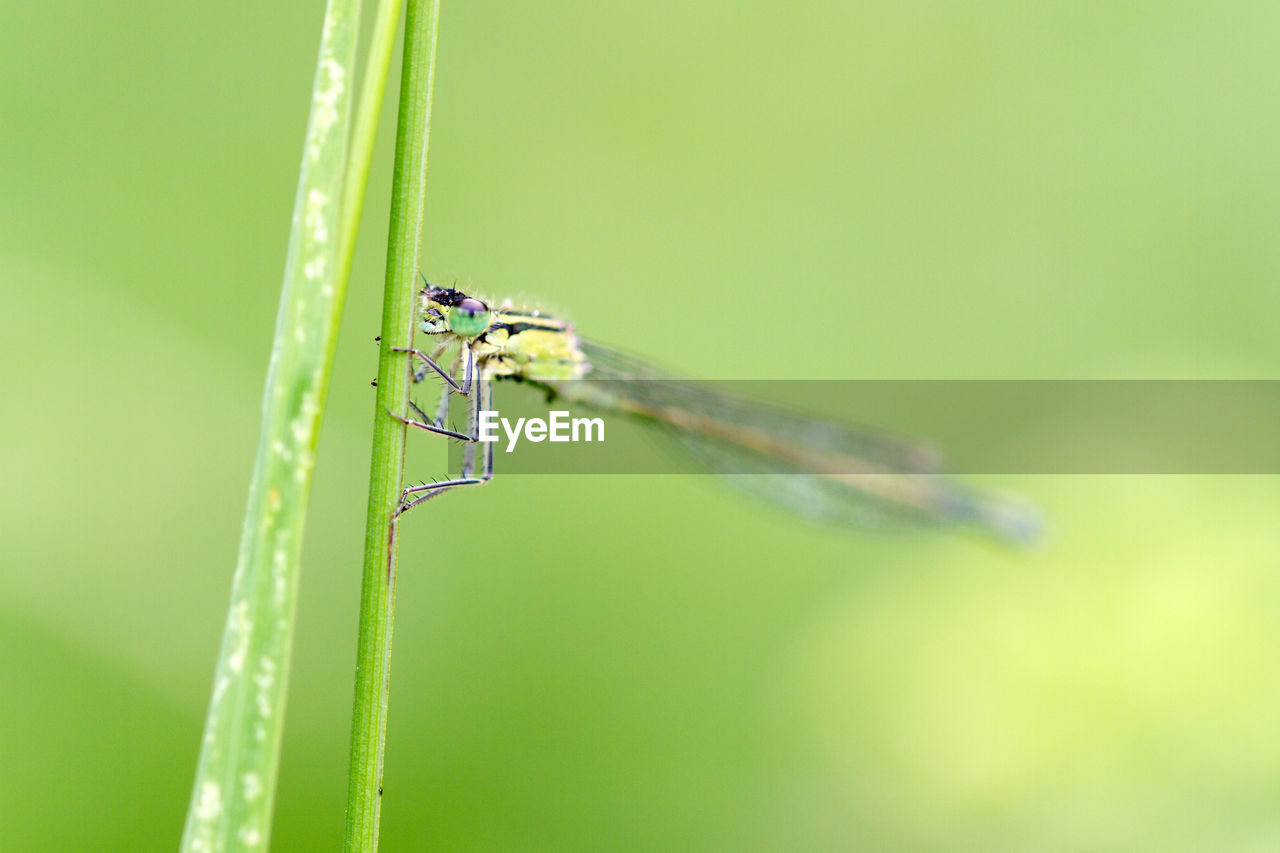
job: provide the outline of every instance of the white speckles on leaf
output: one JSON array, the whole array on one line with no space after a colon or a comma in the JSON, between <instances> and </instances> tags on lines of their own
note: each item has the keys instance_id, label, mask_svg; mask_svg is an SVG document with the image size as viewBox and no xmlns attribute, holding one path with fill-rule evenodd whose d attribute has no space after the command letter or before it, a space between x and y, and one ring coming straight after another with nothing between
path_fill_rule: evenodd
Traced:
<instances>
[{"instance_id":1,"label":"white speckles on leaf","mask_svg":"<svg viewBox=\"0 0 1280 853\"><path fill-rule=\"evenodd\" d=\"M327 260L325 256L316 256L306 263L304 267L304 275L309 279L317 280L323 278L327 265Z\"/></svg>"},{"instance_id":2,"label":"white speckles on leaf","mask_svg":"<svg viewBox=\"0 0 1280 853\"><path fill-rule=\"evenodd\" d=\"M260 844L262 839L260 831L256 827L246 826L240 829L238 833L238 838L245 846L254 847Z\"/></svg>"},{"instance_id":3,"label":"white speckles on leaf","mask_svg":"<svg viewBox=\"0 0 1280 853\"><path fill-rule=\"evenodd\" d=\"M305 412L301 412L290 424L291 435L296 445L304 446L309 442L312 432L313 424L311 420L307 417Z\"/></svg>"},{"instance_id":4,"label":"white speckles on leaf","mask_svg":"<svg viewBox=\"0 0 1280 853\"><path fill-rule=\"evenodd\" d=\"M263 787L261 779L257 773L253 772L246 772L242 778L242 793L243 799L247 802L251 802L263 793Z\"/></svg>"},{"instance_id":5,"label":"white speckles on leaf","mask_svg":"<svg viewBox=\"0 0 1280 853\"><path fill-rule=\"evenodd\" d=\"M258 660L258 668L252 680L257 688L256 705L261 717L266 718L271 715L273 704L273 695L272 691L276 682L275 674L276 668L274 661L268 656L264 656Z\"/></svg>"},{"instance_id":6,"label":"white speckles on leaf","mask_svg":"<svg viewBox=\"0 0 1280 853\"><path fill-rule=\"evenodd\" d=\"M312 161L318 160L318 153L323 150L322 143L339 119L339 105L345 90L345 71L341 64L329 57L321 62L320 77L313 101L313 116L312 137L308 152Z\"/></svg>"},{"instance_id":7,"label":"white speckles on leaf","mask_svg":"<svg viewBox=\"0 0 1280 853\"><path fill-rule=\"evenodd\" d=\"M220 787L216 782L206 781L201 786L199 799L196 808L196 817L200 820L206 822L212 821L220 815L223 807Z\"/></svg>"},{"instance_id":8,"label":"white speckles on leaf","mask_svg":"<svg viewBox=\"0 0 1280 853\"><path fill-rule=\"evenodd\" d=\"M280 610L285 601L287 591L288 553L283 546L278 546L273 554L271 569L273 588L273 601Z\"/></svg>"},{"instance_id":9,"label":"white speckles on leaf","mask_svg":"<svg viewBox=\"0 0 1280 853\"><path fill-rule=\"evenodd\" d=\"M319 411L318 397L314 391L310 390L304 394L300 407L302 414L313 423Z\"/></svg>"},{"instance_id":10,"label":"white speckles on leaf","mask_svg":"<svg viewBox=\"0 0 1280 853\"><path fill-rule=\"evenodd\" d=\"M325 193L318 189L313 188L308 193L305 204L304 213L304 224L309 233L309 237L314 243L322 245L327 243L329 235L326 216L329 199Z\"/></svg>"},{"instance_id":11,"label":"white speckles on leaf","mask_svg":"<svg viewBox=\"0 0 1280 853\"><path fill-rule=\"evenodd\" d=\"M306 482L314 466L314 455L309 447L313 434L319 411L318 397L315 392L309 390L304 394L299 407L299 414L290 422L290 434L294 444L299 449L294 472L295 479L300 482Z\"/></svg>"},{"instance_id":12,"label":"white speckles on leaf","mask_svg":"<svg viewBox=\"0 0 1280 853\"><path fill-rule=\"evenodd\" d=\"M219 705L230 683L230 678L222 674L217 680L215 684L211 700L211 705L215 707Z\"/></svg>"},{"instance_id":13,"label":"white speckles on leaf","mask_svg":"<svg viewBox=\"0 0 1280 853\"><path fill-rule=\"evenodd\" d=\"M297 465L295 469L295 478L299 480L304 480L309 477L310 473L314 467L314 455L308 450L304 448L299 456Z\"/></svg>"},{"instance_id":14,"label":"white speckles on leaf","mask_svg":"<svg viewBox=\"0 0 1280 853\"><path fill-rule=\"evenodd\" d=\"M249 616L249 602L241 600L232 607L227 628L229 638L232 644L232 650L227 660L228 667L232 673L240 673L243 669L244 664L252 634L252 621Z\"/></svg>"}]
</instances>

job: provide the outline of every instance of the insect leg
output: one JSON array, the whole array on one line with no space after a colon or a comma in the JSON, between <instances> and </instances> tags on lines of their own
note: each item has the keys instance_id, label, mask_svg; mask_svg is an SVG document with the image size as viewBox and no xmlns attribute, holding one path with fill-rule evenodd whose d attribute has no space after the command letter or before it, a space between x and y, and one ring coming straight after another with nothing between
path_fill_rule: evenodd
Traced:
<instances>
[{"instance_id":1,"label":"insect leg","mask_svg":"<svg viewBox=\"0 0 1280 853\"><path fill-rule=\"evenodd\" d=\"M390 416L404 424L432 433L469 442L474 442L478 439L474 436L451 430L402 416L388 409L387 411ZM411 401L410 405L421 415L421 410Z\"/></svg>"},{"instance_id":2,"label":"insect leg","mask_svg":"<svg viewBox=\"0 0 1280 853\"><path fill-rule=\"evenodd\" d=\"M401 504L395 512L395 518L398 518L411 509L454 488L462 486L480 485L489 481L478 477L470 478L460 478L406 488L403 494Z\"/></svg>"},{"instance_id":3,"label":"insect leg","mask_svg":"<svg viewBox=\"0 0 1280 853\"><path fill-rule=\"evenodd\" d=\"M467 360L466 388L459 387L452 377L424 354L415 350L411 351L424 359L447 380L448 385L444 386L436 417L433 421L414 401L410 400L407 404L421 420L402 416L388 410L389 415L405 424L436 434L471 442L475 441L476 425L472 422L470 434L458 432L441 426L447 416L450 402L449 394L451 390L456 390L472 399L472 411L476 412L475 405L477 401L470 392L471 391L474 356L464 347L458 356Z\"/></svg>"},{"instance_id":4,"label":"insect leg","mask_svg":"<svg viewBox=\"0 0 1280 853\"><path fill-rule=\"evenodd\" d=\"M450 410L451 394L452 389L447 386L442 386L440 399L433 424L442 424L446 422Z\"/></svg>"},{"instance_id":5,"label":"insect leg","mask_svg":"<svg viewBox=\"0 0 1280 853\"><path fill-rule=\"evenodd\" d=\"M468 458L464 463L462 474L459 478L439 482L408 487L403 491L400 504L395 513L395 519L424 502L457 487L484 484L493 478L493 446L495 442L485 442L483 468L480 476L471 476L471 468L474 462L474 444L467 446ZM491 390L487 381L481 380L472 404L471 428L473 432L478 430L479 413L483 405L491 405Z\"/></svg>"},{"instance_id":6,"label":"insect leg","mask_svg":"<svg viewBox=\"0 0 1280 853\"><path fill-rule=\"evenodd\" d=\"M485 442L484 453L484 464L481 479L485 481L491 480L493 475L494 449L496 442ZM483 396L477 409L492 410L492 388L488 380L481 382L478 394ZM478 428L478 412L477 414L477 430Z\"/></svg>"},{"instance_id":7,"label":"insect leg","mask_svg":"<svg viewBox=\"0 0 1280 853\"><path fill-rule=\"evenodd\" d=\"M479 420L480 412L484 407L484 394L488 387L488 381L482 380L471 399L471 404L469 410L469 429L473 435L479 436ZM471 478L474 467L476 444L472 443L465 448L461 474L465 478Z\"/></svg>"},{"instance_id":8,"label":"insect leg","mask_svg":"<svg viewBox=\"0 0 1280 853\"><path fill-rule=\"evenodd\" d=\"M467 389L458 384L454 378L432 358L420 350L409 348L392 347L391 351L407 353L421 360L425 365L439 374L455 391L465 394L469 394L469 381L471 374L471 357L469 353L467 373L468 381ZM442 351L440 347L436 350Z\"/></svg>"},{"instance_id":9,"label":"insect leg","mask_svg":"<svg viewBox=\"0 0 1280 853\"><path fill-rule=\"evenodd\" d=\"M425 364L415 363L412 373L412 381L416 384L420 383L428 376L429 370ZM451 341L446 341L437 345L428 356L433 362L437 361L443 355L450 345ZM454 364L449 371L451 375L456 373L457 369L457 361L456 358Z\"/></svg>"}]
</instances>

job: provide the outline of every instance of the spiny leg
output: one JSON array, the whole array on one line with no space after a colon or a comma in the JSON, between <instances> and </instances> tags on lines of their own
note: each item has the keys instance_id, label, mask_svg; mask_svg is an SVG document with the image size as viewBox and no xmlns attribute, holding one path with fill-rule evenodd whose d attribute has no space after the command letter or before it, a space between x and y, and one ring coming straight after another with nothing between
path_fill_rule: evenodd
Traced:
<instances>
[{"instance_id":1,"label":"spiny leg","mask_svg":"<svg viewBox=\"0 0 1280 853\"><path fill-rule=\"evenodd\" d=\"M471 470L474 460L474 443L468 446L469 459L465 460L461 477L439 482L408 487L403 491L400 504L394 515L396 519L412 508L450 490L461 486L478 485L488 482L493 476L493 442L484 442L484 465L480 477L471 476ZM479 413L484 405L489 405L491 400L491 392L488 381L481 379L472 401L469 427L478 434Z\"/></svg>"},{"instance_id":2,"label":"spiny leg","mask_svg":"<svg viewBox=\"0 0 1280 853\"><path fill-rule=\"evenodd\" d=\"M406 418L388 409L388 414L405 425L414 427L435 434L470 442L478 440L474 436L440 427L410 418ZM411 403L412 407L420 413L422 412L416 405Z\"/></svg>"},{"instance_id":3,"label":"spiny leg","mask_svg":"<svg viewBox=\"0 0 1280 853\"><path fill-rule=\"evenodd\" d=\"M405 508L405 500L410 491L404 491L392 515L388 530L388 546L387 577L389 585L393 580L393 559L398 528L398 520ZM451 393L457 386L453 380L441 386L441 395L433 425L443 424L448 415L451 399ZM392 416L402 421L448 437L467 438L460 434L404 419L389 411ZM427 361L435 367L434 360L440 357L451 345L451 341L445 341L434 348L431 355ZM448 379L457 373L459 362L464 356L465 345L461 345L450 367ZM425 367L415 368L410 376L415 384L424 380L428 372ZM408 405L425 421L428 415L410 398ZM470 442L468 448L475 447Z\"/></svg>"},{"instance_id":4,"label":"spiny leg","mask_svg":"<svg viewBox=\"0 0 1280 853\"><path fill-rule=\"evenodd\" d=\"M401 504L395 512L396 519L411 509L456 487L472 485L479 485L489 481L482 477L461 478L448 480L408 487L404 491Z\"/></svg>"},{"instance_id":5,"label":"spiny leg","mask_svg":"<svg viewBox=\"0 0 1280 853\"><path fill-rule=\"evenodd\" d=\"M496 441L484 442L484 465L481 477L486 482L493 478L494 452ZM482 384L481 391L483 395L477 407L477 430L480 410L492 410L492 388L487 380Z\"/></svg>"},{"instance_id":6,"label":"spiny leg","mask_svg":"<svg viewBox=\"0 0 1280 853\"><path fill-rule=\"evenodd\" d=\"M412 381L416 384L421 383L429 373L429 370L425 364L415 362L411 375ZM428 358L433 362L437 362L453 342L446 340L437 345L431 352ZM457 357L455 357L454 364L450 367L449 374L454 376L457 372Z\"/></svg>"},{"instance_id":7,"label":"spiny leg","mask_svg":"<svg viewBox=\"0 0 1280 853\"><path fill-rule=\"evenodd\" d=\"M466 396L470 395L474 372L475 356L464 342L461 346L461 350L466 366L463 385L459 385L455 379L429 355L418 349L393 347L391 351L407 353L419 359L428 367L440 375L452 389ZM443 352L445 344L433 351L437 358Z\"/></svg>"},{"instance_id":8,"label":"spiny leg","mask_svg":"<svg viewBox=\"0 0 1280 853\"><path fill-rule=\"evenodd\" d=\"M481 411L492 409L492 390L489 380L482 379L478 386L471 417L472 421L471 428L474 434L479 435L479 417ZM484 442L484 463L482 479L486 481L492 478L494 442ZM474 467L476 444L468 444L464 451L464 456L461 476L470 478Z\"/></svg>"},{"instance_id":9,"label":"spiny leg","mask_svg":"<svg viewBox=\"0 0 1280 853\"><path fill-rule=\"evenodd\" d=\"M404 417L388 409L388 413L394 418L409 426L415 427L428 432L469 442L475 442L478 419L478 394L471 394L469 389L464 393L471 401L473 414L470 434L458 432L438 425L447 417L450 391L458 387L451 376L442 372L449 385L444 388L435 421L428 424L429 418L415 402L409 400L409 406L422 420ZM470 386L472 382L471 364L473 360L468 351L466 358L468 365L466 385ZM433 362L429 362L434 368L441 369Z\"/></svg>"},{"instance_id":10,"label":"spiny leg","mask_svg":"<svg viewBox=\"0 0 1280 853\"><path fill-rule=\"evenodd\" d=\"M451 387L444 385L442 390L437 409L435 419L431 422L437 425L443 425L448 417L451 400ZM464 343L459 348L450 367L450 374L456 377L460 362L467 357L467 348Z\"/></svg>"},{"instance_id":11,"label":"spiny leg","mask_svg":"<svg viewBox=\"0 0 1280 853\"><path fill-rule=\"evenodd\" d=\"M478 427L479 412L483 407L482 393L488 382L482 381L476 391L475 398L469 408L469 425L473 434L479 436ZM476 443L469 443L464 447L461 474L462 478L471 478L473 471L476 447Z\"/></svg>"},{"instance_id":12,"label":"spiny leg","mask_svg":"<svg viewBox=\"0 0 1280 853\"><path fill-rule=\"evenodd\" d=\"M442 428L448 416L450 407L452 387L445 383L441 388L441 393L435 417L431 418L426 413L412 398L407 401L410 408L422 422ZM459 352L450 367L450 374L455 376L463 353ZM427 372L424 367L421 372L415 370L413 377L415 384L423 380ZM448 345L447 343L439 346L433 351L433 357L438 356Z\"/></svg>"},{"instance_id":13,"label":"spiny leg","mask_svg":"<svg viewBox=\"0 0 1280 853\"><path fill-rule=\"evenodd\" d=\"M430 418L424 410L412 399L408 400L408 405L412 410L422 421L441 428L449 415L452 389L446 385L442 385L440 398L434 418Z\"/></svg>"},{"instance_id":14,"label":"spiny leg","mask_svg":"<svg viewBox=\"0 0 1280 853\"><path fill-rule=\"evenodd\" d=\"M449 386L445 385L441 389L441 393L435 417L433 423L440 425L444 424L449 414L452 390Z\"/></svg>"}]
</instances>

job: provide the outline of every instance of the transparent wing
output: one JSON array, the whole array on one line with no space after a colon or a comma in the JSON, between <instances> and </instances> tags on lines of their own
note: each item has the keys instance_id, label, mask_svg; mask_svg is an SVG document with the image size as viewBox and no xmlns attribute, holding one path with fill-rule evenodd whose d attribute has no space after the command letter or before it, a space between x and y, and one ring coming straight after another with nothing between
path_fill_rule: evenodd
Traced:
<instances>
[{"instance_id":1,"label":"transparent wing","mask_svg":"<svg viewBox=\"0 0 1280 853\"><path fill-rule=\"evenodd\" d=\"M1043 526L1038 512L1023 501L976 491L945 475L912 473L880 473L837 476L814 474L782 460L773 460L773 473L734 473L744 470L758 470L762 465L753 452L713 438L676 436L685 451L734 487L811 521L864 530L900 531L915 528L970 527L1018 544L1037 539Z\"/></svg>"},{"instance_id":2,"label":"transparent wing","mask_svg":"<svg viewBox=\"0 0 1280 853\"><path fill-rule=\"evenodd\" d=\"M617 401L624 409L628 403L638 410L667 409L776 436L790 445L861 461L870 469L919 473L938 473L940 466L939 454L930 443L889 435L866 427L855 427L780 408L772 405L731 396L712 390L713 383L675 379L649 363L584 340L581 346L592 368L587 378L597 380L655 380L644 382L615 382L607 386L628 399ZM752 471L758 468L737 466L737 471Z\"/></svg>"},{"instance_id":3,"label":"transparent wing","mask_svg":"<svg viewBox=\"0 0 1280 853\"><path fill-rule=\"evenodd\" d=\"M1041 527L1039 513L1021 501L981 493L939 473L939 456L928 443L906 440L867 429L852 427L717 393L702 383L672 379L652 365L593 343L583 342L583 351L592 367L588 379L617 381L562 384L558 390L587 404L637 415L671 438L691 457L735 487L810 520L866 530L958 526L973 527L1019 543L1035 539Z\"/></svg>"}]
</instances>

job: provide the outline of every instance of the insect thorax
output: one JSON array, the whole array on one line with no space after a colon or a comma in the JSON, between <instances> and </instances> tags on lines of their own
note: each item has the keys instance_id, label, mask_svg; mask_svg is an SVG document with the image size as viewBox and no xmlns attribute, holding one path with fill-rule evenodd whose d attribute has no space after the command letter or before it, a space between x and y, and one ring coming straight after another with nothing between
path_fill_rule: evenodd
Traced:
<instances>
[{"instance_id":1,"label":"insect thorax","mask_svg":"<svg viewBox=\"0 0 1280 853\"><path fill-rule=\"evenodd\" d=\"M587 363L571 325L558 319L535 313L508 311L498 314L489 328L475 339L472 348L480 363L482 371L490 376L516 376L531 380L557 380L581 378L585 374Z\"/></svg>"}]
</instances>

